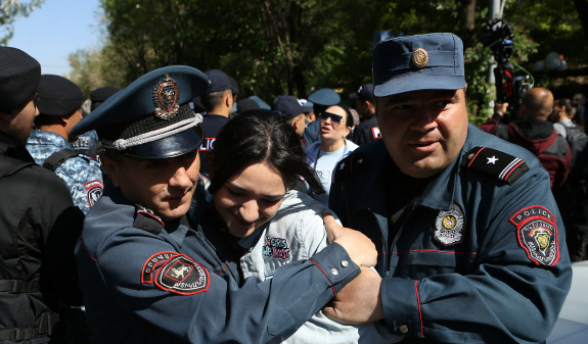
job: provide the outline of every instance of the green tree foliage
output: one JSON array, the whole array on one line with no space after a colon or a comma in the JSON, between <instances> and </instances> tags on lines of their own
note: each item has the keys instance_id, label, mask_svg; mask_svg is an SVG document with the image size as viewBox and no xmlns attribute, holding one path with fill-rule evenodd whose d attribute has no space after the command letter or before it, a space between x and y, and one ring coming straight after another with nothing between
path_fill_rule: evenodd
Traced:
<instances>
[{"instance_id":1,"label":"green tree foliage","mask_svg":"<svg viewBox=\"0 0 588 344\"><path fill-rule=\"evenodd\" d=\"M269 101L278 94L290 94L305 98L314 88L331 87L345 94L355 91L361 83L371 80L371 52L374 42L374 33L383 30L399 35L447 31L456 33L464 40L465 48L468 102L472 121L478 122L486 118L488 106L494 95L488 79L490 74L490 51L479 42L483 28L488 21L490 0L441 0L419 1L383 0L172 0L101 0L107 22L109 43L102 53L101 63L109 63L110 67L101 69L103 73L114 70L120 81L112 84L123 85L152 69L169 64L187 64L203 70L214 68L222 69L238 81L242 96L257 95ZM504 18L515 27L515 42L512 60L528 69L548 52L555 51L566 56L573 63L586 63L587 42L576 7L587 0L566 1L546 0L535 1L507 0Z\"/></svg>"},{"instance_id":2,"label":"green tree foliage","mask_svg":"<svg viewBox=\"0 0 588 344\"><path fill-rule=\"evenodd\" d=\"M16 18L20 16L27 16L36 8L42 4L45 0L33 0L26 2L14 0L0 0L0 45L6 45L13 35L13 24Z\"/></svg>"}]
</instances>

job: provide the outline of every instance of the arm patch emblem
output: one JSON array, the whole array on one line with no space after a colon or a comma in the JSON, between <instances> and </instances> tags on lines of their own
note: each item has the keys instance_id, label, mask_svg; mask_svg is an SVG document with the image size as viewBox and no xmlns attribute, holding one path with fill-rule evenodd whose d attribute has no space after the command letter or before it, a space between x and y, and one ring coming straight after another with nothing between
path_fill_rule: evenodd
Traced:
<instances>
[{"instance_id":1,"label":"arm patch emblem","mask_svg":"<svg viewBox=\"0 0 588 344\"><path fill-rule=\"evenodd\" d=\"M209 272L198 263L188 256L174 252L162 252L154 255L149 258L144 265L141 276L141 282L148 284L154 283L160 289L182 295L191 295L208 291L210 280Z\"/></svg>"},{"instance_id":2,"label":"arm patch emblem","mask_svg":"<svg viewBox=\"0 0 588 344\"><path fill-rule=\"evenodd\" d=\"M529 259L539 266L552 266L556 265L560 257L558 229L553 214L548 210L541 206L536 205L522 209L513 215L510 220L517 228L517 236L519 244L525 251Z\"/></svg>"}]
</instances>

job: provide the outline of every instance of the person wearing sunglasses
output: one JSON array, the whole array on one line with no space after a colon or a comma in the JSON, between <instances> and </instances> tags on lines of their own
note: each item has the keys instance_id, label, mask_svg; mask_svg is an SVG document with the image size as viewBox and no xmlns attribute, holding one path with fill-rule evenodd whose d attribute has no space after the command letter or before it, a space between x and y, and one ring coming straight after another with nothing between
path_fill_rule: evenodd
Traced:
<instances>
[{"instance_id":1,"label":"person wearing sunglasses","mask_svg":"<svg viewBox=\"0 0 588 344\"><path fill-rule=\"evenodd\" d=\"M329 193L332 177L332 173L337 163L358 147L356 144L346 139L354 125L354 121L351 113L347 107L336 105L328 108L320 116L320 141L315 142L305 149L307 163L314 169L318 176L324 189L326 192L322 194L311 193L311 196L324 205L328 206Z\"/></svg>"}]
</instances>

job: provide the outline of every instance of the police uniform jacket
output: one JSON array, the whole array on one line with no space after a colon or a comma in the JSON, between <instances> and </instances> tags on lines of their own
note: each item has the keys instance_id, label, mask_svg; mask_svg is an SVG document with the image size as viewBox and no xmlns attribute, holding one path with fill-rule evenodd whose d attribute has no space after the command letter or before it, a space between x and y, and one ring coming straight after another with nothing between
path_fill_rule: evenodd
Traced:
<instances>
[{"instance_id":1,"label":"police uniform jacket","mask_svg":"<svg viewBox=\"0 0 588 344\"><path fill-rule=\"evenodd\" d=\"M61 296L69 295L67 302L79 303L81 296L77 287L73 249L82 224L83 214L74 207L68 190L63 181L50 171L35 164L33 159L23 145L0 131L0 161L3 165L8 158L17 163L0 178L0 188L2 196L0 200L0 310L0 343L9 343L32 340L36 343L47 342L57 320L55 312Z\"/></svg>"},{"instance_id":2,"label":"police uniform jacket","mask_svg":"<svg viewBox=\"0 0 588 344\"><path fill-rule=\"evenodd\" d=\"M210 233L217 233L216 228L209 227L216 222L206 218L192 228L179 221L164 222L143 208L129 205L122 195L107 182L105 194L86 217L83 233L76 249L76 253L89 324L96 342L109 343L226 343L264 343L281 334L291 332L311 317L327 303L337 291L359 273L359 268L351 262L345 250L337 244L330 245L311 259L292 263L278 270L271 280L261 282L256 278L240 280L235 268L219 258L215 249L204 235L203 228ZM191 213L200 213L195 196ZM201 219L194 214L192 221ZM350 264L341 264L346 259Z\"/></svg>"},{"instance_id":3,"label":"police uniform jacket","mask_svg":"<svg viewBox=\"0 0 588 344\"><path fill-rule=\"evenodd\" d=\"M377 269L383 278L381 294L386 325L391 332L427 342L466 343L535 343L545 341L554 324L570 286L571 271L562 222L550 189L549 175L530 152L485 133L470 123L466 141L456 160L440 174L432 178L421 193L401 213L390 214L387 205L394 194L386 194L393 183L391 170L395 167L381 139L358 149L340 164L330 196L330 207L338 214L345 225L354 226L374 240L380 253Z\"/></svg>"},{"instance_id":4,"label":"police uniform jacket","mask_svg":"<svg viewBox=\"0 0 588 344\"><path fill-rule=\"evenodd\" d=\"M103 190L102 173L98 161L82 154L69 157L55 169L55 173L64 180L70 191L75 205L77 206L86 214L96 202L101 195ZM60 135L52 132L41 130L33 130L27 141L27 148L37 164L43 166L44 162L53 154L61 151L65 149L73 149L70 143Z\"/></svg>"},{"instance_id":5,"label":"police uniform jacket","mask_svg":"<svg viewBox=\"0 0 588 344\"><path fill-rule=\"evenodd\" d=\"M229 119L225 116L214 114L204 114L202 123L200 125L204 131L205 137L201 145L198 150L200 155L200 159L201 163L200 172L208 177L209 170L208 161L208 153L212 150L217 136Z\"/></svg>"},{"instance_id":6,"label":"police uniform jacket","mask_svg":"<svg viewBox=\"0 0 588 344\"><path fill-rule=\"evenodd\" d=\"M374 113L369 119L361 123L354 129L352 141L353 141L360 146L373 140L380 138L381 136L377 121L377 117Z\"/></svg>"}]
</instances>

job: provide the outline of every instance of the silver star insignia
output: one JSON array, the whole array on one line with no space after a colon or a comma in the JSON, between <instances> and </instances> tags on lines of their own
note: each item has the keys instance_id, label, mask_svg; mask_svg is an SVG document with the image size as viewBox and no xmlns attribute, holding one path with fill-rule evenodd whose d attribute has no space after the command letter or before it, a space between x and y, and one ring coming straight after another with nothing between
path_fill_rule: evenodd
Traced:
<instances>
[{"instance_id":1,"label":"silver star insignia","mask_svg":"<svg viewBox=\"0 0 588 344\"><path fill-rule=\"evenodd\" d=\"M496 161L500 160L494 156L490 157L492 158L487 158L488 160L487 164L491 164L495 165Z\"/></svg>"}]
</instances>

